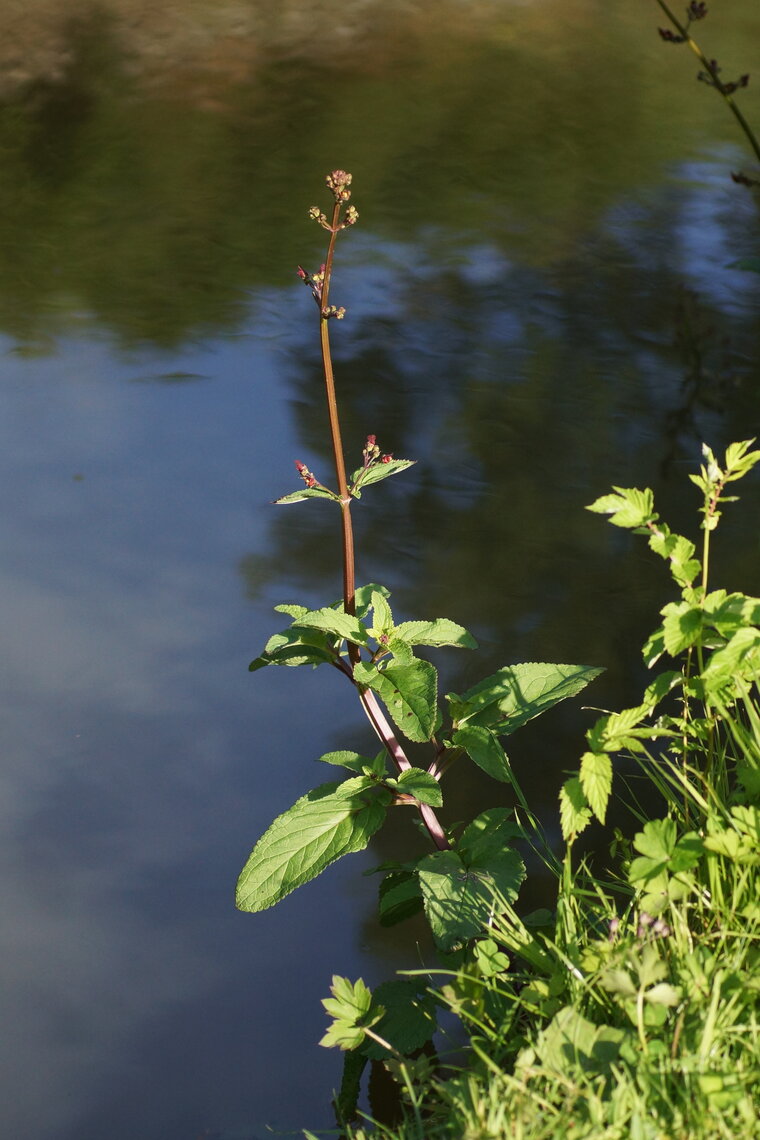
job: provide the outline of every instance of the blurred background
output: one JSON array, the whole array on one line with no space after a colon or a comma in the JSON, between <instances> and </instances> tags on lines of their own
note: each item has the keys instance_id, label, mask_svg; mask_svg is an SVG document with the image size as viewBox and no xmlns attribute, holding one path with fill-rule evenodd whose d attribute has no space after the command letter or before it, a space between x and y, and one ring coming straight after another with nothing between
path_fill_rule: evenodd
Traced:
<instances>
[{"instance_id":1,"label":"blurred background","mask_svg":"<svg viewBox=\"0 0 760 1140\"><path fill-rule=\"evenodd\" d=\"M352 171L360 224L341 239L331 300L349 312L332 330L350 466L371 431L384 450L419 461L409 473L369 491L356 508L359 580L387 583L398 619L448 616L471 629L483 651L436 654L448 690L460 690L503 664L530 659L605 666L584 703L604 709L635 703L646 679L639 651L669 593L666 568L638 541L583 509L612 485L650 485L669 523L696 536L698 495L687 479L705 439L717 450L760 429L760 277L732 266L760 249L759 199L730 173L757 174L744 138L718 95L696 80L697 59L659 38L657 4L611 5L604 0L287 0L186 0L157 5L146 0L3 0L0 4L0 412L3 556L0 560L2 968L2 1134L18 1140L250 1140L266 1128L327 1127L341 1058L317 1047L332 973L375 981L432 959L420 925L381 931L373 921L377 882L360 872L422 843L403 811L371 846L261 916L234 910L234 880L259 834L305 790L334 775L314 762L325 750L374 747L348 687L328 671L246 670L282 618L271 607L282 600L324 605L341 594L337 519L328 503L273 508L271 500L298 487L295 458L331 481L314 306L294 267L320 265L324 233L307 218L309 206L327 207L323 176L336 166ZM576 767L593 713L573 701L515 735L509 756L549 834L558 837L557 794L564 770ZM727 80L753 74L739 105L760 129L760 10L755 0L726 0L694 31ZM715 556L713 584L759 592L758 480L726 514ZM509 788L454 773L446 819L467 819L492 803L510 803ZM523 905L552 902L540 868L532 866Z\"/></svg>"}]
</instances>

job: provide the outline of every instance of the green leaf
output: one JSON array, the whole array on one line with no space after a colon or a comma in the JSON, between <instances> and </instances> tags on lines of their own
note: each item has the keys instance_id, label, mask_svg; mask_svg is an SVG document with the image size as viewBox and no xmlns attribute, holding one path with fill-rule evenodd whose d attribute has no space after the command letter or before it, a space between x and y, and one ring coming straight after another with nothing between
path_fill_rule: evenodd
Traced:
<instances>
[{"instance_id":1,"label":"green leaf","mask_svg":"<svg viewBox=\"0 0 760 1140\"><path fill-rule=\"evenodd\" d=\"M444 618L427 621L411 621L403 622L394 629L394 637L404 641L411 645L423 645L433 647L453 646L473 649L477 647L477 643L470 633L463 627L454 622Z\"/></svg>"},{"instance_id":2,"label":"green leaf","mask_svg":"<svg viewBox=\"0 0 760 1140\"><path fill-rule=\"evenodd\" d=\"M373 591L371 598L371 608L374 614L372 626L370 630L371 636L378 640L383 636L388 636L393 629L393 620L391 608L384 595L378 591Z\"/></svg>"},{"instance_id":3,"label":"green leaf","mask_svg":"<svg viewBox=\"0 0 760 1140\"><path fill-rule=\"evenodd\" d=\"M340 502L339 496L326 489L318 488L309 488L305 487L302 489L281 497L273 501L274 505L284 505L293 503L312 498L330 499L336 502Z\"/></svg>"},{"instance_id":4,"label":"green leaf","mask_svg":"<svg viewBox=\"0 0 760 1140\"><path fill-rule=\"evenodd\" d=\"M615 493L602 496L586 508L595 513L610 514L609 520L613 525L630 529L638 529L657 519L657 515L654 511L653 494L650 489L641 490L634 488L612 487Z\"/></svg>"},{"instance_id":5,"label":"green leaf","mask_svg":"<svg viewBox=\"0 0 760 1140\"><path fill-rule=\"evenodd\" d=\"M413 665L389 666L383 670L365 662L358 662L354 669L354 679L358 684L371 688L381 697L397 727L412 741L426 742L433 733L437 714L437 673L433 665L424 661L415 661Z\"/></svg>"},{"instance_id":6,"label":"green leaf","mask_svg":"<svg viewBox=\"0 0 760 1140\"><path fill-rule=\"evenodd\" d=\"M464 861L468 866L480 863L500 854L512 840L524 838L525 834L521 826L514 821L512 808L496 807L484 810L465 828L460 837L457 846Z\"/></svg>"},{"instance_id":7,"label":"green leaf","mask_svg":"<svg viewBox=\"0 0 760 1140\"><path fill-rule=\"evenodd\" d=\"M560 1010L538 1038L536 1049L545 1067L562 1075L566 1084L568 1078L575 1080L577 1073L600 1073L608 1076L618 1060L621 1048L627 1036L625 1030L605 1025L598 1026L586 1019L573 1007L569 1006Z\"/></svg>"},{"instance_id":8,"label":"green leaf","mask_svg":"<svg viewBox=\"0 0 760 1140\"><path fill-rule=\"evenodd\" d=\"M413 665L416 659L411 647L407 642L401 641L391 635L385 647L393 657L396 664L406 666Z\"/></svg>"},{"instance_id":9,"label":"green leaf","mask_svg":"<svg viewBox=\"0 0 760 1140\"><path fill-rule=\"evenodd\" d=\"M417 461L402 459L397 460L391 460L387 463L377 462L367 469L360 468L353 472L349 489L351 495L356 498L360 498L366 486L376 483L396 474L403 472L413 465ZM355 486L359 480L359 487Z\"/></svg>"},{"instance_id":10,"label":"green leaf","mask_svg":"<svg viewBox=\"0 0 760 1140\"><path fill-rule=\"evenodd\" d=\"M643 830L634 837L633 844L636 850L650 859L661 861L667 861L675 847L677 837L676 824L672 819L650 820L644 826Z\"/></svg>"},{"instance_id":11,"label":"green leaf","mask_svg":"<svg viewBox=\"0 0 760 1140\"><path fill-rule=\"evenodd\" d=\"M309 612L307 607L297 604L288 604L285 603L274 606L274 611L286 614L296 620L300 617Z\"/></svg>"},{"instance_id":12,"label":"green leaf","mask_svg":"<svg viewBox=\"0 0 760 1140\"><path fill-rule=\"evenodd\" d=\"M331 986L332 998L323 999L322 1003L328 1013L334 1020L319 1043L323 1047L337 1046L343 1050L356 1049L365 1039L364 1027L369 1027L378 1022L384 1013L383 1009L374 1005L371 992L360 978L355 984L348 979L334 975Z\"/></svg>"},{"instance_id":13,"label":"green leaf","mask_svg":"<svg viewBox=\"0 0 760 1140\"><path fill-rule=\"evenodd\" d=\"M560 792L560 817L562 834L565 841L572 841L585 830L591 820L591 815L579 777L572 777L565 782Z\"/></svg>"},{"instance_id":14,"label":"green leaf","mask_svg":"<svg viewBox=\"0 0 760 1140\"><path fill-rule=\"evenodd\" d=\"M325 634L315 629L303 629L293 625L286 631L273 635L268 641L262 654L249 664L249 671L253 672L268 665L297 666L304 664L316 665L335 662L335 655Z\"/></svg>"},{"instance_id":15,"label":"green leaf","mask_svg":"<svg viewBox=\"0 0 760 1140\"><path fill-rule=\"evenodd\" d=\"M665 649L671 656L675 656L698 641L703 627L703 616L701 608L692 606L686 602L667 604L661 611L664 617L663 626L663 635Z\"/></svg>"},{"instance_id":16,"label":"green leaf","mask_svg":"<svg viewBox=\"0 0 760 1140\"><path fill-rule=\"evenodd\" d=\"M423 902L420 884L416 871L402 870L390 872L382 881L379 890L379 917L380 925L386 927L394 925L419 912L423 907Z\"/></svg>"},{"instance_id":17,"label":"green leaf","mask_svg":"<svg viewBox=\"0 0 760 1140\"><path fill-rule=\"evenodd\" d=\"M647 668L652 668L656 663L665 651L664 631L662 627L658 627L650 636L645 643L642 649L642 656Z\"/></svg>"},{"instance_id":18,"label":"green leaf","mask_svg":"<svg viewBox=\"0 0 760 1140\"><path fill-rule=\"evenodd\" d=\"M492 727L501 735L510 734L522 725L561 701L578 693L604 670L587 666L532 662L507 666L470 689L461 698L453 697L459 704L458 727L466 722L484 727Z\"/></svg>"},{"instance_id":19,"label":"green leaf","mask_svg":"<svg viewBox=\"0 0 760 1140\"><path fill-rule=\"evenodd\" d=\"M581 758L580 771L580 783L589 806L601 824L605 822L606 810L612 787L612 765L609 755L605 753L585 752Z\"/></svg>"},{"instance_id":20,"label":"green leaf","mask_svg":"<svg viewBox=\"0 0 760 1140\"><path fill-rule=\"evenodd\" d=\"M313 611L309 611L298 619L299 628L313 628L325 631L355 644L366 646L368 639L367 629L357 618L342 611L327 607Z\"/></svg>"},{"instance_id":21,"label":"green leaf","mask_svg":"<svg viewBox=\"0 0 760 1140\"><path fill-rule=\"evenodd\" d=\"M509 969L509 958L500 948L498 944L492 939L488 938L477 942L474 949L475 957L480 974L486 978L491 978Z\"/></svg>"},{"instance_id":22,"label":"green leaf","mask_svg":"<svg viewBox=\"0 0 760 1140\"><path fill-rule=\"evenodd\" d=\"M725 637L730 637L741 628L760 625L760 599L739 593L727 594L725 590L716 590L704 597L703 606L706 621Z\"/></svg>"},{"instance_id":23,"label":"green leaf","mask_svg":"<svg viewBox=\"0 0 760 1140\"><path fill-rule=\"evenodd\" d=\"M321 755L317 760L331 765L340 766L360 774L366 774L370 771L381 778L385 772L385 753L380 753L378 757L369 758L352 751L336 751Z\"/></svg>"},{"instance_id":24,"label":"green leaf","mask_svg":"<svg viewBox=\"0 0 760 1140\"><path fill-rule=\"evenodd\" d=\"M670 561L672 574L677 583L683 586L689 586L701 570L701 562L693 557L695 552L694 544L683 536L672 534L664 527L662 531L651 535L649 542L650 548L662 557Z\"/></svg>"},{"instance_id":25,"label":"green leaf","mask_svg":"<svg viewBox=\"0 0 760 1140\"><path fill-rule=\"evenodd\" d=\"M415 796L420 802L436 807L442 806L442 792L439 782L429 773L417 767L413 767L402 772L396 781L398 791Z\"/></svg>"},{"instance_id":26,"label":"green leaf","mask_svg":"<svg viewBox=\"0 0 760 1140\"><path fill-rule=\"evenodd\" d=\"M392 980L380 984L374 991L373 1001L384 1009L383 1015L373 1027L374 1031L400 1053L406 1056L425 1045L436 1031L435 1001L431 995L420 991L419 983L411 980ZM374 1059L381 1060L388 1057L388 1051L371 1038L367 1037L361 1049L362 1054Z\"/></svg>"},{"instance_id":27,"label":"green leaf","mask_svg":"<svg viewBox=\"0 0 760 1140\"><path fill-rule=\"evenodd\" d=\"M676 823L670 819L648 821L641 832L634 837L633 846L643 856L633 860L627 873L630 883L645 885L648 890L655 891L655 882L658 891L667 887L667 875L679 875L697 865L705 845L696 833L690 832L677 839Z\"/></svg>"},{"instance_id":28,"label":"green leaf","mask_svg":"<svg viewBox=\"0 0 760 1140\"><path fill-rule=\"evenodd\" d=\"M369 583L365 585L357 588L355 592L355 609L357 618L363 619L372 607L372 601L374 593L378 593L383 597L387 599L390 595L390 591L384 586L373 583ZM342 601L337 604L342 607Z\"/></svg>"},{"instance_id":29,"label":"green leaf","mask_svg":"<svg viewBox=\"0 0 760 1140\"><path fill-rule=\"evenodd\" d=\"M509 763L503 748L494 734L485 728L470 724L465 724L453 734L452 742L455 746L463 748L477 766L493 778L501 782L512 782L512 775Z\"/></svg>"},{"instance_id":30,"label":"green leaf","mask_svg":"<svg viewBox=\"0 0 760 1140\"><path fill-rule=\"evenodd\" d=\"M741 442L736 442L729 445L726 450L725 461L725 469L729 480L733 481L746 475L760 460L760 449L750 453L749 449L756 439L752 438Z\"/></svg>"},{"instance_id":31,"label":"green leaf","mask_svg":"<svg viewBox=\"0 0 760 1140\"><path fill-rule=\"evenodd\" d=\"M364 849L384 820L389 793L364 794L373 782L364 776L337 783L324 784L301 797L288 811L277 817L257 843L239 877L235 903L241 911L257 912L271 907L299 886L316 877L331 863L346 854Z\"/></svg>"},{"instance_id":32,"label":"green leaf","mask_svg":"<svg viewBox=\"0 0 760 1140\"><path fill-rule=\"evenodd\" d=\"M497 896L510 901L515 899L525 875L524 865L518 854L507 847L495 854L489 853L467 863L453 850L431 853L419 862L418 869L427 918L437 945L444 952L451 950L481 932L487 925L497 903Z\"/></svg>"},{"instance_id":33,"label":"green leaf","mask_svg":"<svg viewBox=\"0 0 760 1140\"><path fill-rule=\"evenodd\" d=\"M740 628L723 647L713 652L702 675L703 680L710 690L714 692L729 682L734 682L741 676L751 681L760 680L760 630L752 627Z\"/></svg>"},{"instance_id":34,"label":"green leaf","mask_svg":"<svg viewBox=\"0 0 760 1140\"><path fill-rule=\"evenodd\" d=\"M355 1119L358 1115L358 1104L361 1093L361 1079L368 1059L355 1052L347 1051L344 1056L341 1083L334 1101L335 1110L338 1123L343 1128L347 1122ZM312 1133L305 1129L303 1133L305 1140L320 1140Z\"/></svg>"}]
</instances>

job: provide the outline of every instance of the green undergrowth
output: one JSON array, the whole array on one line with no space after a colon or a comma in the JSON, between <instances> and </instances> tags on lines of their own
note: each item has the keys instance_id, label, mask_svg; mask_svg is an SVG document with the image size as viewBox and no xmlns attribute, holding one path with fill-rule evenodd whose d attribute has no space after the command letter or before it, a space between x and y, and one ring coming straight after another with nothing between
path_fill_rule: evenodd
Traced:
<instances>
[{"instance_id":1,"label":"green undergrowth","mask_svg":"<svg viewBox=\"0 0 760 1140\"><path fill-rule=\"evenodd\" d=\"M546 864L556 876L555 909L522 914L517 875L509 891L501 890L496 876L478 882L490 905L478 908L479 930L456 933L457 894L437 895L436 907L447 912L437 928L435 906L427 911L441 954L441 967L411 972L371 993L362 983L336 978L326 1008L333 1021L322 1043L345 1050L344 1082L335 1102L344 1135L355 1140L372 1135L393 1140L717 1140L750 1140L760 1135L757 1103L760 1075L760 598L709 587L710 545L730 484L746 475L760 458L749 441L731 445L721 461L705 446L700 472L690 476L701 496L701 548L659 519L651 491L617 487L588 508L645 539L669 570L676 593L642 651L653 678L636 706L602 715L589 731L579 768L560 789L560 812L566 852L560 862L545 848ZM587 828L603 826L612 794L627 799L638 822L628 837L617 831L607 839L610 856L591 865L575 854L576 840ZM541 834L524 814L494 810L459 847L489 844L491 863L519 831L540 849ZM382 1067L399 1091L396 1123L382 1123L383 1109L357 1116L358 1079L367 1062ZM646 818L618 771L630 771L632 761L659 795L657 818ZM458 1053L434 1027L441 1010L458 1045ZM478 879L474 859L461 875Z\"/></svg>"}]
</instances>

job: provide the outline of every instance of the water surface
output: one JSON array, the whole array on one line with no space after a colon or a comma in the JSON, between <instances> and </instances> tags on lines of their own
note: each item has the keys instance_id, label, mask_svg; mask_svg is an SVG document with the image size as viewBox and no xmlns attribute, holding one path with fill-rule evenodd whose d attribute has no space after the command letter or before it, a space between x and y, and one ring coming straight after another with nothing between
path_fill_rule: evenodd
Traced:
<instances>
[{"instance_id":1,"label":"water surface","mask_svg":"<svg viewBox=\"0 0 760 1140\"><path fill-rule=\"evenodd\" d=\"M651 484L673 525L693 526L696 503L685 481L705 437L717 447L758 432L758 277L729 267L760 244L756 198L730 180L730 170L753 168L731 117L695 76L691 58L656 39L657 6L623 13L597 2L472 5L355 6L343 18L292 2L268 25L256 5L189 5L182 19L117 0L71 23L50 3L7 26L0 138L3 552L1 575L3 754L3 1133L24 1140L193 1140L202 1135L248 1140L266 1127L326 1126L340 1059L316 1046L325 1024L320 1004L334 972L375 981L416 960L415 935L373 926L374 883L357 873L392 854L403 817L364 854L337 866L270 913L241 916L231 904L235 878L254 841L275 814L323 778L313 760L334 747L372 747L369 735L337 677L272 669L250 677L245 667L280 621L270 608L283 599L321 604L341 591L334 518L320 503L275 510L270 500L296 487L294 458L329 476L313 308L293 269L321 261L321 233L305 218L332 166L352 169L361 225L341 242L333 299L350 310L335 335L346 444L357 460L369 431L395 454L419 459L409 475L364 497L358 516L360 578L388 582L400 617L447 615L470 627L484 646L481 657L440 656L449 687L463 687L503 663L537 658L606 666L590 702L606 708L634 702L644 678L638 650L668 595L665 571L637 544L582 508L611 484ZM590 714L568 705L515 738L510 755L550 833L558 832L556 796L563 769L575 767ZM715 558L715 584L758 592L757 486L749 485ZM752 71L760 17L750 0L730 0L699 29L729 70ZM460 779L448 818L463 819L509 792ZM760 123L758 93L750 86L741 105Z\"/></svg>"}]
</instances>

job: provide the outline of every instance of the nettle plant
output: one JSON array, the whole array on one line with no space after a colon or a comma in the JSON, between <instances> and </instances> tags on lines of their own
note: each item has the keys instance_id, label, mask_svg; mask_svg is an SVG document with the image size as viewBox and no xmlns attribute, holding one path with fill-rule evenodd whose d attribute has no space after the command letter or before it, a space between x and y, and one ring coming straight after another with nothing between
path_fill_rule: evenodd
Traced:
<instances>
[{"instance_id":1,"label":"nettle plant","mask_svg":"<svg viewBox=\"0 0 760 1140\"><path fill-rule=\"evenodd\" d=\"M709 587L711 538L719 523L722 505L738 498L725 493L727 486L747 475L760 460L760 450L751 450L754 439L730 444L721 463L706 444L699 473L688 476L701 492L702 552L687 537L673 533L655 509L652 490L616 487L587 508L608 517L612 524L648 537L649 548L667 562L680 597L662 608L662 622L642 647L644 662L652 670L664 659L681 668L665 668L647 687L638 706L602 716L587 733L588 750L582 755L579 772L566 781L560 793L562 832L570 847L595 816L603 824L612 787L614 755L624 755L636 760L662 793L670 813L667 819L648 821L633 842L639 857L632 860L627 874L631 885L644 892L642 905L646 913L659 914L673 901L686 897L696 884L695 873L706 850L734 856L741 862L760 846L760 817L756 806L760 792L760 759L755 690L760 674L760 598ZM716 882L705 882L714 895Z\"/></svg>"},{"instance_id":2,"label":"nettle plant","mask_svg":"<svg viewBox=\"0 0 760 1140\"><path fill-rule=\"evenodd\" d=\"M355 585L352 507L371 486L410 467L413 461L383 453L373 434L366 436L361 465L348 476L344 457L330 346L330 320L344 318L345 310L329 303L337 235L355 224L359 215L350 201L352 175L337 169L325 179L333 200L330 217L314 206L309 214L329 235L325 261L318 272L297 271L316 301L326 397L335 473L334 489L322 484L304 463L295 463L305 486L277 501L280 505L315 498L331 503L341 515L343 598L318 610L288 603L274 608L292 619L287 629L274 635L250 666L252 672L268 666L327 666L340 672L362 706L381 748L373 755L352 751L328 752L319 760L344 771L341 777L312 788L271 824L254 848L238 880L236 900L239 909L256 913L272 906L341 857L364 849L394 808L405 807L417 814L431 849L413 861L385 866L379 890L380 921L388 926L424 909L437 946L444 953L464 946L482 934L492 912L494 894L514 901L526 870L514 843L534 826L501 741L536 716L583 689L601 670L590 666L533 662L507 665L461 694L449 694L440 702L436 667L417 655L420 647L476 649L476 640L461 626L447 618L396 621L383 585ZM370 999L366 987L335 978L334 997L326 1003L335 1021L322 1043L363 1050L365 1058L389 1051L405 1054L428 1041L435 1028L432 1005L414 981L388 982ZM472 762L497 781L513 785L522 813L501 807L487 810L455 834L442 825L437 813L443 802L443 778L453 765ZM407 741L427 747L427 765L413 764L407 755Z\"/></svg>"}]
</instances>

